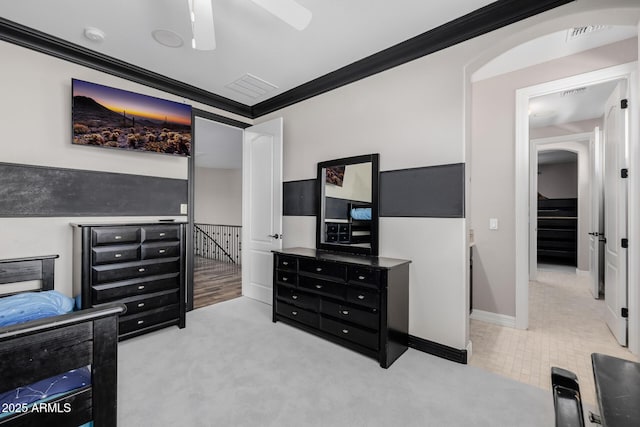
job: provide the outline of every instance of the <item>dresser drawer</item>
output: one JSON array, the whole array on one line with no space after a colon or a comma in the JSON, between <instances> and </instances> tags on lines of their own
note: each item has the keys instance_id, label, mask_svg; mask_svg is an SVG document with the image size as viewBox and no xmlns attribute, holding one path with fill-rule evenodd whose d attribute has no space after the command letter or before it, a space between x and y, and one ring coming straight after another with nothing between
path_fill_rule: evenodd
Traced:
<instances>
[{"instance_id":1,"label":"dresser drawer","mask_svg":"<svg viewBox=\"0 0 640 427\"><path fill-rule=\"evenodd\" d=\"M132 278L171 273L180 271L180 267L179 258L169 258L171 259L147 260L139 262L130 262L118 264L111 264L95 266L92 267L92 279L95 284Z\"/></svg>"},{"instance_id":2,"label":"dresser drawer","mask_svg":"<svg viewBox=\"0 0 640 427\"><path fill-rule=\"evenodd\" d=\"M142 227L142 241L145 242L151 241L172 240L179 240L180 226L171 224L172 225L151 225Z\"/></svg>"},{"instance_id":3,"label":"dresser drawer","mask_svg":"<svg viewBox=\"0 0 640 427\"><path fill-rule=\"evenodd\" d=\"M344 265L328 262L309 259L299 259L299 271L302 273L311 273L311 274L344 280L346 277L346 269Z\"/></svg>"},{"instance_id":4,"label":"dresser drawer","mask_svg":"<svg viewBox=\"0 0 640 427\"><path fill-rule=\"evenodd\" d=\"M373 308L379 308L379 295L376 291L372 290L368 290L363 288L358 288L351 286L347 286L347 301L361 305Z\"/></svg>"},{"instance_id":5,"label":"dresser drawer","mask_svg":"<svg viewBox=\"0 0 640 427\"><path fill-rule=\"evenodd\" d=\"M320 329L337 336L363 346L373 349L379 349L379 335L377 332L358 327L329 318L322 315Z\"/></svg>"},{"instance_id":6,"label":"dresser drawer","mask_svg":"<svg viewBox=\"0 0 640 427\"><path fill-rule=\"evenodd\" d=\"M94 245L101 245L139 242L140 240L140 228L136 227L101 227L92 229L92 239Z\"/></svg>"},{"instance_id":7,"label":"dresser drawer","mask_svg":"<svg viewBox=\"0 0 640 427\"><path fill-rule=\"evenodd\" d=\"M140 244L132 244L130 245L120 245L98 246L92 248L92 264L100 264L129 261L138 260L140 253Z\"/></svg>"},{"instance_id":8,"label":"dresser drawer","mask_svg":"<svg viewBox=\"0 0 640 427\"><path fill-rule=\"evenodd\" d=\"M284 271L276 271L276 281L279 283L285 284L291 286L297 286L298 278L297 274L296 274L292 272Z\"/></svg>"},{"instance_id":9,"label":"dresser drawer","mask_svg":"<svg viewBox=\"0 0 640 427\"><path fill-rule=\"evenodd\" d=\"M317 312L319 309L319 298L318 296L295 289L279 285L276 288L276 292L277 298L295 306L298 307Z\"/></svg>"},{"instance_id":10,"label":"dresser drawer","mask_svg":"<svg viewBox=\"0 0 640 427\"><path fill-rule=\"evenodd\" d=\"M348 266L348 281L352 283L358 284L375 286L378 289L380 282L380 270L365 267L353 266Z\"/></svg>"},{"instance_id":11,"label":"dresser drawer","mask_svg":"<svg viewBox=\"0 0 640 427\"><path fill-rule=\"evenodd\" d=\"M319 315L316 313L302 309L286 303L282 302L277 303L276 313L289 318L313 327L317 328L319 325Z\"/></svg>"},{"instance_id":12,"label":"dresser drawer","mask_svg":"<svg viewBox=\"0 0 640 427\"><path fill-rule=\"evenodd\" d=\"M296 271L297 269L298 262L297 258L279 255L276 255L276 268L281 270L285 270Z\"/></svg>"},{"instance_id":13,"label":"dresser drawer","mask_svg":"<svg viewBox=\"0 0 640 427\"><path fill-rule=\"evenodd\" d=\"M344 300L345 298L345 293L347 286L343 283L338 283L332 282L310 277L299 276L298 288L301 289L310 291L314 293L339 299Z\"/></svg>"},{"instance_id":14,"label":"dresser drawer","mask_svg":"<svg viewBox=\"0 0 640 427\"><path fill-rule=\"evenodd\" d=\"M149 259L171 257L179 256L180 252L180 242L176 241L174 242L162 242L144 243L141 248L141 259Z\"/></svg>"},{"instance_id":15,"label":"dresser drawer","mask_svg":"<svg viewBox=\"0 0 640 427\"><path fill-rule=\"evenodd\" d=\"M178 320L179 316L179 304L174 304L172 305L139 313L129 316L120 317L119 327L119 331L121 335L144 328L175 319Z\"/></svg>"},{"instance_id":16,"label":"dresser drawer","mask_svg":"<svg viewBox=\"0 0 640 427\"><path fill-rule=\"evenodd\" d=\"M142 279L135 279L92 286L91 291L92 295L92 304L99 304L112 301L118 299L172 289L178 289L180 285L180 281L179 272L171 274Z\"/></svg>"},{"instance_id":17,"label":"dresser drawer","mask_svg":"<svg viewBox=\"0 0 640 427\"><path fill-rule=\"evenodd\" d=\"M338 303L330 300L322 299L321 304L321 313L346 321L369 328L376 330L379 330L379 314L377 309L373 308L356 307L351 305Z\"/></svg>"},{"instance_id":18,"label":"dresser drawer","mask_svg":"<svg viewBox=\"0 0 640 427\"><path fill-rule=\"evenodd\" d=\"M164 291L121 299L117 302L123 304L127 307L126 314L127 316L138 313L174 304L178 304L179 300L179 289L171 289L173 290Z\"/></svg>"}]
</instances>

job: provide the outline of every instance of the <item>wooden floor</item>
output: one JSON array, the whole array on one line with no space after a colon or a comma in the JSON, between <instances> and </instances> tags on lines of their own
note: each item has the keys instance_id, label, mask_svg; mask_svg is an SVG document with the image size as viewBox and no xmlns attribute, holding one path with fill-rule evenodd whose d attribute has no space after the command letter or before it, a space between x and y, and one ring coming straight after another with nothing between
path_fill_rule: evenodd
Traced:
<instances>
[{"instance_id":1,"label":"wooden floor","mask_svg":"<svg viewBox=\"0 0 640 427\"><path fill-rule=\"evenodd\" d=\"M194 268L194 309L225 301L241 296L241 266L237 264L233 264L199 257L195 257Z\"/></svg>"}]
</instances>

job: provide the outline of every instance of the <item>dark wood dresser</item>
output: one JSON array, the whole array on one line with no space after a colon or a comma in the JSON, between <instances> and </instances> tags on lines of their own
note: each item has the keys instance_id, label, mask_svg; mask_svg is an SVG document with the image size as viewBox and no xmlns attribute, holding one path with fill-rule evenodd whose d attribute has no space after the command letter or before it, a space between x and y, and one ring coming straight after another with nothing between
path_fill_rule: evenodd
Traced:
<instances>
[{"instance_id":1,"label":"dark wood dresser","mask_svg":"<svg viewBox=\"0 0 640 427\"><path fill-rule=\"evenodd\" d=\"M134 224L72 224L74 231L74 294L81 296L81 308L97 307L114 302L125 304L127 311L119 320L119 340L126 339L172 325L185 326L185 223L159 223Z\"/></svg>"},{"instance_id":2,"label":"dark wood dresser","mask_svg":"<svg viewBox=\"0 0 640 427\"><path fill-rule=\"evenodd\" d=\"M274 252L273 322L281 321L376 359L383 368L387 368L407 349L408 341L409 267L410 261L406 260L344 254L307 248L292 248Z\"/></svg>"}]
</instances>

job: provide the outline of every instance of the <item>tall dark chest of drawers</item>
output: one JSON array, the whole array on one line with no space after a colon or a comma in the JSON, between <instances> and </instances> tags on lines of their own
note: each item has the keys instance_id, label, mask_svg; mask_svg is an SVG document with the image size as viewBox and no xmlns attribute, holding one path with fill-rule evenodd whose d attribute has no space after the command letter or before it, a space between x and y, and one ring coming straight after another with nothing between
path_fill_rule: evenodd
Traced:
<instances>
[{"instance_id":1,"label":"tall dark chest of drawers","mask_svg":"<svg viewBox=\"0 0 640 427\"><path fill-rule=\"evenodd\" d=\"M128 309L119 322L119 340L126 339L172 325L185 328L185 223L159 223L133 224L72 224L74 231L74 293L81 296L82 309L112 303L123 303Z\"/></svg>"},{"instance_id":2,"label":"tall dark chest of drawers","mask_svg":"<svg viewBox=\"0 0 640 427\"><path fill-rule=\"evenodd\" d=\"M273 322L281 321L376 359L383 368L388 368L408 347L409 261L389 258L347 255L307 248L292 248L274 252L274 265Z\"/></svg>"}]
</instances>

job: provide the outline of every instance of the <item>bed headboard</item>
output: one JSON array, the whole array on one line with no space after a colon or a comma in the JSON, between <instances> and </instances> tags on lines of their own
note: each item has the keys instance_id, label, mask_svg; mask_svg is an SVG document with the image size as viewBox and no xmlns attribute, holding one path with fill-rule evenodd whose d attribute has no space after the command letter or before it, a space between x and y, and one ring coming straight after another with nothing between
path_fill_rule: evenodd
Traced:
<instances>
[{"instance_id":1,"label":"bed headboard","mask_svg":"<svg viewBox=\"0 0 640 427\"><path fill-rule=\"evenodd\" d=\"M42 281L41 290L45 291L54 289L54 264L55 260L60 255L49 255L45 256L0 260L0 285L27 281L38 280Z\"/></svg>"}]
</instances>

